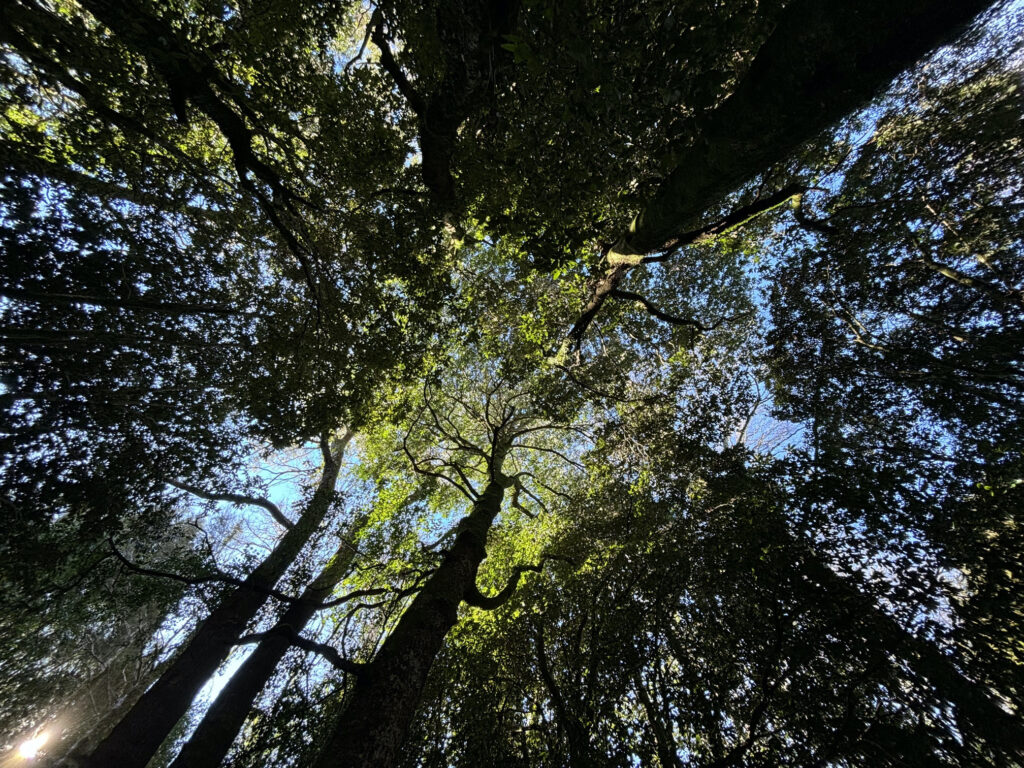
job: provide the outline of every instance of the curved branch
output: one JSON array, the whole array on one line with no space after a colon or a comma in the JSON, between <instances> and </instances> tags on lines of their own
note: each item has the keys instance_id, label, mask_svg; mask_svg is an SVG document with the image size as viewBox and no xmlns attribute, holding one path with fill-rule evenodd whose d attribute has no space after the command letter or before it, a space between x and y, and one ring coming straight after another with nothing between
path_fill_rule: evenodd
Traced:
<instances>
[{"instance_id":1,"label":"curved branch","mask_svg":"<svg viewBox=\"0 0 1024 768\"><path fill-rule=\"evenodd\" d=\"M526 566L517 566L503 589L495 596L484 596L474 582L468 588L463 598L467 604L484 610L494 610L507 602L514 593L524 572L529 571L542 571L543 559L541 564Z\"/></svg>"},{"instance_id":2,"label":"curved branch","mask_svg":"<svg viewBox=\"0 0 1024 768\"><path fill-rule=\"evenodd\" d=\"M607 299L618 294L630 294L618 288L630 270L642 264L664 262L676 254L681 247L707 242L735 230L759 215L779 207L806 188L802 185L790 184L767 196L735 209L717 221L699 229L682 234L666 243L659 254L645 257L635 254L620 255L611 250L607 256L609 267L603 277L594 284L591 296L580 315L567 334L568 341L579 351L587 331ZM699 324L665 315L638 296L651 313L667 322L690 324L700 328Z\"/></svg>"},{"instance_id":3,"label":"curved branch","mask_svg":"<svg viewBox=\"0 0 1024 768\"><path fill-rule=\"evenodd\" d=\"M358 675L363 671L365 665L346 659L332 646L314 641L301 635L292 627L286 624L280 624L269 631L241 636L234 644L239 645L258 643L272 636L284 636L291 644L304 650L316 653L330 662L333 666L341 671Z\"/></svg>"},{"instance_id":4,"label":"curved branch","mask_svg":"<svg viewBox=\"0 0 1024 768\"><path fill-rule=\"evenodd\" d=\"M290 597L273 589L259 587L249 584L242 580L221 572L193 577L188 577L177 573L150 568L136 564L129 559L117 549L112 540L107 541L115 557L126 567L130 570L141 575L168 579L192 586L215 582L225 583L238 587L248 588L287 600L295 600Z\"/></svg>"},{"instance_id":5,"label":"curved branch","mask_svg":"<svg viewBox=\"0 0 1024 768\"><path fill-rule=\"evenodd\" d=\"M420 462L417 461L408 447L408 432L403 438L402 446L403 450L413 467L414 471L421 475L433 477L443 480L456 488L472 502L475 502L479 495L471 485L467 488L452 479L443 473L429 470L422 468Z\"/></svg>"},{"instance_id":6,"label":"curved branch","mask_svg":"<svg viewBox=\"0 0 1024 768\"><path fill-rule=\"evenodd\" d=\"M805 202L802 194L797 197L797 203L793 209L793 215L799 225L805 229L822 234L829 235L835 233L836 228L825 219L817 218L808 213L805 209Z\"/></svg>"},{"instance_id":7,"label":"curved branch","mask_svg":"<svg viewBox=\"0 0 1024 768\"><path fill-rule=\"evenodd\" d=\"M615 289L608 294L613 298L628 301L634 301L642 304L649 314L664 322L675 325L690 326L695 328L702 333L707 332L709 328L694 320L690 319L677 317L669 315L661 310L640 294L625 290Z\"/></svg>"},{"instance_id":8,"label":"curved branch","mask_svg":"<svg viewBox=\"0 0 1024 768\"><path fill-rule=\"evenodd\" d=\"M486 596L481 593L475 582L471 583L463 599L468 605L486 610L496 609L508 601L514 593L524 572L541 572L547 560L561 560L573 564L572 559L562 556L550 554L541 555L540 561L536 564L516 566L505 587L495 596Z\"/></svg>"},{"instance_id":9,"label":"curved branch","mask_svg":"<svg viewBox=\"0 0 1024 768\"><path fill-rule=\"evenodd\" d=\"M531 519L535 519L537 514L529 511L520 501L519 498L521 492L525 492L525 488L514 477L513 480L514 488L510 503L513 508L518 510Z\"/></svg>"},{"instance_id":10,"label":"curved branch","mask_svg":"<svg viewBox=\"0 0 1024 768\"><path fill-rule=\"evenodd\" d=\"M276 504L263 497L253 497L231 493L213 493L179 480L165 480L166 484L184 491L203 499L211 501L226 501L240 505L251 505L261 507L269 512L276 522L289 530L295 524L287 518Z\"/></svg>"}]
</instances>

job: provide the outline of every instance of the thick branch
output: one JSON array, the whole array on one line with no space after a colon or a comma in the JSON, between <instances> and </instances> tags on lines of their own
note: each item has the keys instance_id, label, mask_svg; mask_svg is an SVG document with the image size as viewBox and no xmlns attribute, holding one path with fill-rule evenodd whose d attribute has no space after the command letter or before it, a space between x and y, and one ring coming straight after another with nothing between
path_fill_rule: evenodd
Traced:
<instances>
[{"instance_id":1,"label":"thick branch","mask_svg":"<svg viewBox=\"0 0 1024 768\"><path fill-rule=\"evenodd\" d=\"M644 297L639 294L629 291L619 289L615 289L609 293L609 297L629 301L634 301L642 304L649 314L669 324L693 327L702 333L707 332L709 328L694 320L686 318L682 318L669 315L661 310Z\"/></svg>"},{"instance_id":2,"label":"thick branch","mask_svg":"<svg viewBox=\"0 0 1024 768\"><path fill-rule=\"evenodd\" d=\"M707 226L681 234L666 244L664 252L654 256L646 257L618 254L613 250L608 255L609 267L603 277L594 285L591 295L580 316L569 331L567 339L578 349L589 327L605 302L609 297L632 298L643 303L650 313L669 323L691 325L701 330L707 330L695 322L673 317L661 312L637 295L618 288L631 269L641 264L665 261L677 252L680 247L707 242L742 226L759 215L779 207L803 190L803 186L794 184L785 187L772 194L735 209L719 220Z\"/></svg>"},{"instance_id":3,"label":"thick branch","mask_svg":"<svg viewBox=\"0 0 1024 768\"><path fill-rule=\"evenodd\" d=\"M290 528L294 525L283 513L278 506L266 498L254 497L231 493L213 493L179 480L166 480L167 484L203 499L211 501L226 501L241 505L252 505L261 507L268 511L275 521L286 528Z\"/></svg>"},{"instance_id":4,"label":"thick branch","mask_svg":"<svg viewBox=\"0 0 1024 768\"><path fill-rule=\"evenodd\" d=\"M404 71L395 59L390 47L389 42L384 30L384 20L383 15L378 7L373 13L371 20L371 40L380 51L380 61L381 65L393 79L399 91L416 114L422 117L428 107L423 98L413 86Z\"/></svg>"},{"instance_id":5,"label":"thick branch","mask_svg":"<svg viewBox=\"0 0 1024 768\"><path fill-rule=\"evenodd\" d=\"M346 673L359 674L363 671L365 665L346 659L332 646L314 641L301 635L292 627L286 624L279 624L269 631L251 634L240 637L235 644L240 645L258 643L265 639L276 635L286 637L291 644L304 650L316 653L327 660L336 668Z\"/></svg>"},{"instance_id":6,"label":"thick branch","mask_svg":"<svg viewBox=\"0 0 1024 768\"><path fill-rule=\"evenodd\" d=\"M475 583L470 584L463 598L466 603L472 606L486 610L493 610L505 604L513 595L522 577L525 572L541 572L546 562L555 559L571 562L568 558L556 555L545 554L537 564L516 566L504 588L495 596L484 596Z\"/></svg>"},{"instance_id":7,"label":"thick branch","mask_svg":"<svg viewBox=\"0 0 1024 768\"><path fill-rule=\"evenodd\" d=\"M806 229L821 234L830 235L835 232L835 227L826 220L817 218L808 213L805 209L805 201L803 196L797 197L797 203L794 207L793 211L794 217L801 226Z\"/></svg>"},{"instance_id":8,"label":"thick branch","mask_svg":"<svg viewBox=\"0 0 1024 768\"><path fill-rule=\"evenodd\" d=\"M640 263L651 263L662 262L670 258L675 250L686 245L695 245L711 241L741 227L756 217L776 209L783 205L789 200L805 191L806 187L799 184L790 184L770 195L757 199L746 205L738 207L716 222L693 231L684 233L665 244L663 253L643 258ZM609 258L614 259L613 255L609 253Z\"/></svg>"}]
</instances>

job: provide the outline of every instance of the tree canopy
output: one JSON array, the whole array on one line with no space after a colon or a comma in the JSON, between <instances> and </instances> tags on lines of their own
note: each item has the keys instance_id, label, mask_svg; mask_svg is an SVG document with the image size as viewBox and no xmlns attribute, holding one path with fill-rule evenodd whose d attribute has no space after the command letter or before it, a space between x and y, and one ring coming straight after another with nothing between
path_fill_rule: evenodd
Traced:
<instances>
[{"instance_id":1,"label":"tree canopy","mask_svg":"<svg viewBox=\"0 0 1024 768\"><path fill-rule=\"evenodd\" d=\"M30 760L89 768L316 766L1002 766L1024 765L1023 521L1024 497L1024 106L1020 7L977 0L394 1L300 0L11 0L0 9L0 490L1 764Z\"/></svg>"}]
</instances>

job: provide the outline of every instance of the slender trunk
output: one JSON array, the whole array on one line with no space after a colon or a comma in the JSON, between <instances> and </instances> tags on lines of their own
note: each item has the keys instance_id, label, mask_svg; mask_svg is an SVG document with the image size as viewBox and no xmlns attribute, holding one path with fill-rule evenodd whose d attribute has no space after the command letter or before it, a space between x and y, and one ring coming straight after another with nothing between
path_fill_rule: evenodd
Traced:
<instances>
[{"instance_id":1,"label":"slender trunk","mask_svg":"<svg viewBox=\"0 0 1024 768\"><path fill-rule=\"evenodd\" d=\"M810 550L800 563L808 580L830 603L854 613L866 636L881 639L884 648L906 663L915 675L933 686L939 696L955 705L958 720L969 725L975 736L980 736L991 749L1024 758L1024 724L1017 715L1009 714L986 692L982 685L967 678L935 644L912 634L877 606L873 599L863 593L849 580L836 573ZM964 736L971 735L964 729Z\"/></svg>"},{"instance_id":2,"label":"slender trunk","mask_svg":"<svg viewBox=\"0 0 1024 768\"><path fill-rule=\"evenodd\" d=\"M636 689L652 731L659 760L660 768L683 768L677 752L671 724L663 721L662 714L656 707L647 690L642 678L638 675L636 681Z\"/></svg>"},{"instance_id":3,"label":"slender trunk","mask_svg":"<svg viewBox=\"0 0 1024 768\"><path fill-rule=\"evenodd\" d=\"M291 646L291 640L285 631L289 628L299 633L316 612L316 605L329 597L336 586L347 573L353 560L355 550L352 541L369 519L365 513L354 521L334 554L320 573L303 592L299 602L291 605L274 627L235 673L213 702L198 727L172 764L170 768L216 768L221 765L232 743L242 727L255 699L263 689L279 663Z\"/></svg>"},{"instance_id":4,"label":"slender trunk","mask_svg":"<svg viewBox=\"0 0 1024 768\"><path fill-rule=\"evenodd\" d=\"M388 768L396 761L418 704L430 668L447 634L456 622L458 609L468 591L474 589L478 568L485 557L487 536L504 497L504 484L493 479L474 504L470 514L461 521L456 539L439 566L402 616L374 659L358 677L349 702L328 742L315 763L315 768ZM496 477L500 471L500 460L494 472Z\"/></svg>"},{"instance_id":5,"label":"slender trunk","mask_svg":"<svg viewBox=\"0 0 1024 768\"><path fill-rule=\"evenodd\" d=\"M590 745L590 733L566 701L552 672L547 658L546 643L542 625L538 623L536 638L537 655L539 671L551 698L557 722L565 732L568 750L568 764L573 767L578 766L594 766L597 762Z\"/></svg>"},{"instance_id":6,"label":"slender trunk","mask_svg":"<svg viewBox=\"0 0 1024 768\"><path fill-rule=\"evenodd\" d=\"M196 631L188 643L161 677L139 700L110 733L81 764L87 768L144 768L188 709L198 692L229 654L234 643L265 602L267 589L273 587L320 525L330 506L341 463L341 455L353 433L348 432L336 443L333 456L326 460L318 487L299 521L287 531L267 558L248 576L243 585L227 594Z\"/></svg>"}]
</instances>

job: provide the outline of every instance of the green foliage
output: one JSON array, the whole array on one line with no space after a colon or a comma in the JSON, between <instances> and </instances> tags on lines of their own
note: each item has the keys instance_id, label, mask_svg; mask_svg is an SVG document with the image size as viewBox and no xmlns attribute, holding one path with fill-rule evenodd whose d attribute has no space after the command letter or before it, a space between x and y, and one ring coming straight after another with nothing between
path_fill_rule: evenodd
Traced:
<instances>
[{"instance_id":1,"label":"green foliage","mask_svg":"<svg viewBox=\"0 0 1024 768\"><path fill-rule=\"evenodd\" d=\"M106 538L187 580L217 566L186 542L172 543L169 480L210 489L265 486L273 470L252 458L328 440L344 426L358 432L330 518L279 588L298 594L338 536L351 545L351 568L262 693L228 762L236 766L314 764L353 694L356 662L372 682L380 648L445 564L486 487L501 484L505 495L450 631L432 667L397 762L410 766L1010 765L1024 743L1001 719L1024 706L1020 546L1024 155L1017 18L999 40L1016 52L997 61L991 41L932 58L872 104L793 154L796 138L752 134L784 130L775 100L797 88L809 138L865 90L860 73L795 71L831 56L835 19L880 13L839 2L794 21L803 4L771 2L341 2L15 0L3 9L0 60L0 405L1 700L0 719L10 731L29 727L99 672L87 649L101 637L155 663L161 622L200 585L128 576L107 557ZM664 220L676 195L693 230L624 261L612 259L639 208ZM840 50L874 73L870 42L853 35ZM280 591L246 631L270 627L288 597ZM256 559L250 546L225 568L243 578ZM779 53L791 32L803 47Z\"/></svg>"}]
</instances>

